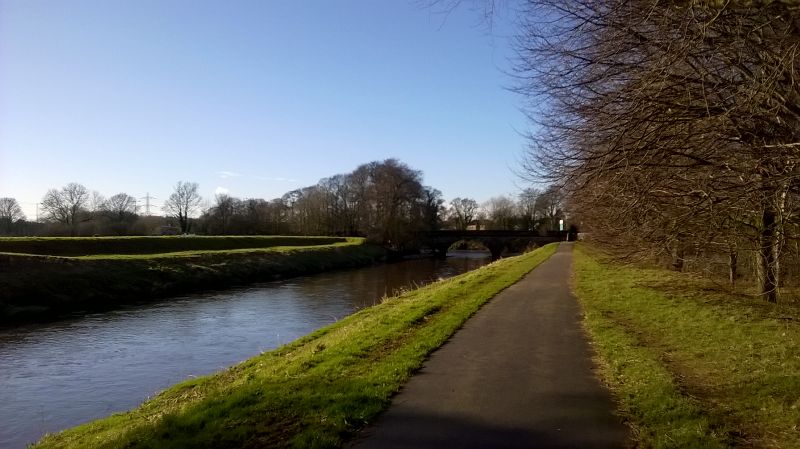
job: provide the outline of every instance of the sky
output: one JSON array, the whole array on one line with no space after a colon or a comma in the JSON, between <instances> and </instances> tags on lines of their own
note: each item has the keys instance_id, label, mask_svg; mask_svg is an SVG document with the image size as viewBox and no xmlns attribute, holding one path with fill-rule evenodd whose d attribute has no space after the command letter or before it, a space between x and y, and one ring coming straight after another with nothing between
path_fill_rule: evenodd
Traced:
<instances>
[{"instance_id":1,"label":"sky","mask_svg":"<svg viewBox=\"0 0 800 449\"><path fill-rule=\"evenodd\" d=\"M274 198L332 175L349 172L362 163L394 157L424 173L424 183L441 190L445 198L470 197L480 202L501 194L516 194L522 185L512 172L525 148L526 119L520 111L521 99L506 89L514 83L508 74L512 54L509 41L515 29L510 7L495 17L490 28L468 4L446 14L417 0L198 1L194 0L0 0L0 197L16 197L31 220L46 190L77 182L108 197L122 191L140 199L151 194L154 214L178 181L198 182L204 199L222 191L241 198Z\"/></svg>"}]
</instances>

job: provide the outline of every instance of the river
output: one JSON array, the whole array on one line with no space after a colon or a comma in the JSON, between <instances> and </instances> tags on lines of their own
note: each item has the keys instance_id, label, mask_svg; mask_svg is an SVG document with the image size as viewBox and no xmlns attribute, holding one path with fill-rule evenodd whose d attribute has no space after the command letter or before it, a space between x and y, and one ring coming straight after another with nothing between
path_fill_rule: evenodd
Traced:
<instances>
[{"instance_id":1,"label":"river","mask_svg":"<svg viewBox=\"0 0 800 449\"><path fill-rule=\"evenodd\" d=\"M0 448L22 448L44 435L116 412L128 410L164 388L187 378L208 374L289 342L346 316L361 308L375 304L388 294L468 271L489 262L489 253L454 252L445 260L421 259L252 285L244 288L190 295L101 313L82 315L54 322L0 330Z\"/></svg>"}]
</instances>

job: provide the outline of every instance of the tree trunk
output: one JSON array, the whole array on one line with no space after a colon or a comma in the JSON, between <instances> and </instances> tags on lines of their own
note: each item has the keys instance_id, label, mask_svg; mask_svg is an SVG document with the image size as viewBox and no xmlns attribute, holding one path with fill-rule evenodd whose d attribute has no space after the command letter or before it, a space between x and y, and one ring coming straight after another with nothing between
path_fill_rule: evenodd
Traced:
<instances>
[{"instance_id":1,"label":"tree trunk","mask_svg":"<svg viewBox=\"0 0 800 449\"><path fill-rule=\"evenodd\" d=\"M188 214L186 215L181 214L179 217L179 225L181 230L181 234L187 234L188 232Z\"/></svg>"},{"instance_id":2,"label":"tree trunk","mask_svg":"<svg viewBox=\"0 0 800 449\"><path fill-rule=\"evenodd\" d=\"M683 246L679 243L675 248L673 253L674 257L673 258L673 262L672 266L675 271L681 272L684 269L685 255Z\"/></svg>"},{"instance_id":3,"label":"tree trunk","mask_svg":"<svg viewBox=\"0 0 800 449\"><path fill-rule=\"evenodd\" d=\"M763 299L771 303L777 303L777 271L778 267L776 249L776 218L773 210L766 208L762 214L762 228L760 234L760 246L758 252L758 272L759 292Z\"/></svg>"},{"instance_id":4,"label":"tree trunk","mask_svg":"<svg viewBox=\"0 0 800 449\"><path fill-rule=\"evenodd\" d=\"M729 251L729 282L732 288L735 284L736 279L738 276L738 254L735 247L733 245Z\"/></svg>"}]
</instances>

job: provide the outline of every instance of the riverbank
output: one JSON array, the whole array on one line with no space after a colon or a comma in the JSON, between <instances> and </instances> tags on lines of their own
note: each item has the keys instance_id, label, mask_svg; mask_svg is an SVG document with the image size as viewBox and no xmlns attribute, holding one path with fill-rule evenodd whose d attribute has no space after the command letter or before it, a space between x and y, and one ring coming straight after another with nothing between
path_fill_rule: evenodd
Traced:
<instances>
[{"instance_id":1,"label":"riverbank","mask_svg":"<svg viewBox=\"0 0 800 449\"><path fill-rule=\"evenodd\" d=\"M594 342L602 375L615 393L640 447L665 448L709 448L738 446L780 448L800 447L800 375L800 309L795 305L773 305L742 295L732 294L704 279L684 273L617 265L580 246L575 255L575 291L585 310L587 328Z\"/></svg>"},{"instance_id":2,"label":"riverbank","mask_svg":"<svg viewBox=\"0 0 800 449\"><path fill-rule=\"evenodd\" d=\"M325 245L349 242L347 237L310 236L120 236L118 237L0 237L0 253L7 253L74 257L79 256L153 254L160 254L193 251L215 251L245 249L261 249L282 246L302 246Z\"/></svg>"},{"instance_id":3,"label":"riverbank","mask_svg":"<svg viewBox=\"0 0 800 449\"><path fill-rule=\"evenodd\" d=\"M283 447L336 447L387 407L390 398L424 361L428 354L445 342L478 308L500 291L514 283L555 251L555 244L518 257L504 259L468 273L409 292L359 312L274 351L268 352L214 375L191 380L170 388L128 413L118 414L47 437L40 442L39 447Z\"/></svg>"},{"instance_id":4,"label":"riverbank","mask_svg":"<svg viewBox=\"0 0 800 449\"><path fill-rule=\"evenodd\" d=\"M0 324L9 325L19 322L44 319L68 313L86 310L106 310L125 304L152 300L180 294L332 270L366 266L379 260L385 255L381 248L365 244L363 239L349 238L339 243L309 246L273 246L219 250L201 250L151 254L97 254L71 257L0 253ZM302 240L313 245L316 240ZM268 243L286 242L275 239Z\"/></svg>"}]
</instances>

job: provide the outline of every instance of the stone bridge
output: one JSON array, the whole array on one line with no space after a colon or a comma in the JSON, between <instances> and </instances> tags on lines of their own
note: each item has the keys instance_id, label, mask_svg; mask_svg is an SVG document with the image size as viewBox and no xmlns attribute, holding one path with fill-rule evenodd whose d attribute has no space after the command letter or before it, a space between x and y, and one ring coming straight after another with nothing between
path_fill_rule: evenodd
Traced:
<instances>
[{"instance_id":1,"label":"stone bridge","mask_svg":"<svg viewBox=\"0 0 800 449\"><path fill-rule=\"evenodd\" d=\"M545 236L541 236L535 231L487 230L467 230L463 231L451 230L443 230L441 231L431 231L424 234L424 244L431 249L436 257L445 258L448 249L455 243L461 240L477 241L483 244L491 253L493 260L498 259L505 248L514 251L521 251L531 243L541 246L566 239L566 233L555 233Z\"/></svg>"}]
</instances>

